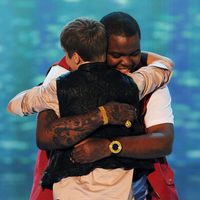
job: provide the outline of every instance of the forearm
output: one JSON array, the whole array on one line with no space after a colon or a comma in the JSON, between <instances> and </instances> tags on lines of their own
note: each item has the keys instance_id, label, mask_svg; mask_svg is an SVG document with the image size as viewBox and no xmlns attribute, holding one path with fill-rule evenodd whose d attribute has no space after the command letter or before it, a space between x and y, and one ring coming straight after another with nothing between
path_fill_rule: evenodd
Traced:
<instances>
[{"instance_id":1,"label":"forearm","mask_svg":"<svg viewBox=\"0 0 200 200\"><path fill-rule=\"evenodd\" d=\"M163 141L166 139L164 139L162 134L158 133L156 133L152 135L145 135L133 137L125 137L117 138L117 140L119 140L123 147L122 152L121 150L120 156L129 157L131 157L137 159L145 159L156 158L168 155L170 152L166 149L168 149L167 145L163 149Z\"/></svg>"},{"instance_id":2,"label":"forearm","mask_svg":"<svg viewBox=\"0 0 200 200\"><path fill-rule=\"evenodd\" d=\"M22 101L21 107L24 114L27 115L31 114L35 112L40 112L47 109L51 109L55 111L58 116L60 115L59 111L57 95L56 90L54 90L48 89L51 87L45 87L41 86L39 87L35 87L26 93ZM48 86L50 86L49 84Z\"/></svg>"},{"instance_id":3,"label":"forearm","mask_svg":"<svg viewBox=\"0 0 200 200\"><path fill-rule=\"evenodd\" d=\"M41 112L38 116L37 133L37 144L39 148L47 150L50 149L64 149L69 148L73 146L81 141L88 136L99 127L104 124L103 123L103 119L98 109L86 114L78 116L67 117L63 118L58 118L52 110L45 111Z\"/></svg>"},{"instance_id":4,"label":"forearm","mask_svg":"<svg viewBox=\"0 0 200 200\"><path fill-rule=\"evenodd\" d=\"M171 151L173 140L173 133L170 131L173 125L165 124L165 128L164 132L160 131L156 131L150 135L150 133L143 135L139 136L117 137L112 139L120 142L122 146L122 151L115 156L123 157L127 157L135 159L146 159L157 158L168 155ZM111 156L112 154L108 145L112 142L110 140L101 138L102 139L96 138L88 138L81 143L75 146L72 154L73 158L76 162L85 163L93 162L107 157ZM154 129L159 126L153 126Z\"/></svg>"},{"instance_id":5,"label":"forearm","mask_svg":"<svg viewBox=\"0 0 200 200\"><path fill-rule=\"evenodd\" d=\"M44 149L54 149L69 148L83 140L98 128L103 125L108 123L112 125L121 125L125 123L127 119L134 121L136 115L134 107L127 104L120 103L114 102L109 102L104 105L105 113L102 112L101 109L97 108L94 110L84 114L77 116L66 117L62 118L58 118L58 117L53 110L47 110L39 113L37 123L37 129L36 133L37 137L37 144L39 148ZM105 120L105 116L107 116L107 120Z\"/></svg>"},{"instance_id":6,"label":"forearm","mask_svg":"<svg viewBox=\"0 0 200 200\"><path fill-rule=\"evenodd\" d=\"M52 81L51 84L47 85L46 87L42 85L41 86L37 86L31 89L25 91L17 95L9 102L8 107L8 111L14 114L20 115L21 116L33 114L33 113L42 111L46 109L51 109L55 110L56 114L59 115L58 101L57 99L56 90L56 86L55 81Z\"/></svg>"},{"instance_id":7,"label":"forearm","mask_svg":"<svg viewBox=\"0 0 200 200\"><path fill-rule=\"evenodd\" d=\"M141 100L145 95L146 95L152 92L158 88L163 86L168 83L171 77L173 69L171 65L164 61L160 60L154 62L150 65L146 67L143 67L133 73L128 74L135 82L137 84L139 91L139 96Z\"/></svg>"},{"instance_id":8,"label":"forearm","mask_svg":"<svg viewBox=\"0 0 200 200\"><path fill-rule=\"evenodd\" d=\"M117 141L118 139L121 143L123 148L122 149L119 156L132 157L132 158L141 159L145 159L156 158L168 155L170 154L172 150L173 138L173 132L172 134L173 125L171 124L166 124L165 129L167 130L161 131L156 131L152 133L144 134L146 135L136 136L126 137L116 138Z\"/></svg>"}]
</instances>

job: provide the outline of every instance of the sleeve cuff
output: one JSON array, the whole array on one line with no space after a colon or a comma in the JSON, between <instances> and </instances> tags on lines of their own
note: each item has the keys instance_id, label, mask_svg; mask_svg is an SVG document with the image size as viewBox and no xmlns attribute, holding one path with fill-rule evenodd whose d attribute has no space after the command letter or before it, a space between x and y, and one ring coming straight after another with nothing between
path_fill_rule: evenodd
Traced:
<instances>
[{"instance_id":1,"label":"sleeve cuff","mask_svg":"<svg viewBox=\"0 0 200 200\"><path fill-rule=\"evenodd\" d=\"M9 107L8 111L14 114L18 115L22 117L25 116L23 112L22 113L22 108L21 106L22 100L25 94L25 92L22 92L19 94L10 101L9 104L8 109Z\"/></svg>"}]
</instances>

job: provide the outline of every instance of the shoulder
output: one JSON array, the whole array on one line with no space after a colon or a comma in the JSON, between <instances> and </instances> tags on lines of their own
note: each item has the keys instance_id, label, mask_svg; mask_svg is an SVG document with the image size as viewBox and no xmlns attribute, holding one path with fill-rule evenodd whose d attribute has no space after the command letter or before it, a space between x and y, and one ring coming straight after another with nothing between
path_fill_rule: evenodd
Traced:
<instances>
[{"instance_id":1,"label":"shoulder","mask_svg":"<svg viewBox=\"0 0 200 200\"><path fill-rule=\"evenodd\" d=\"M56 65L52 67L51 68L45 79L43 83L43 85L47 85L51 80L56 78L70 71L68 71L68 70L58 65Z\"/></svg>"},{"instance_id":2,"label":"shoulder","mask_svg":"<svg viewBox=\"0 0 200 200\"><path fill-rule=\"evenodd\" d=\"M163 102L168 102L170 101L171 103L171 96L169 90L169 89L166 85L166 87L158 89L152 93L151 97L150 97L148 105L154 104L153 105L157 103L158 102L162 101Z\"/></svg>"}]
</instances>

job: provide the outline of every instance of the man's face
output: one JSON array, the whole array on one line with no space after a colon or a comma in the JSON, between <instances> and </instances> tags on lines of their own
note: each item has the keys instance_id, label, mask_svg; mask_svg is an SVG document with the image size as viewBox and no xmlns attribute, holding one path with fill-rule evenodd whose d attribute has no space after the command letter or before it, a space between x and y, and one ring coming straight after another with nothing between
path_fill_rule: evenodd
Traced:
<instances>
[{"instance_id":1,"label":"man's face","mask_svg":"<svg viewBox=\"0 0 200 200\"><path fill-rule=\"evenodd\" d=\"M108 42L107 62L109 65L113 67L122 72L126 73L130 71L134 71L134 68L139 64L141 56L140 43L139 35L137 34L132 36L126 37L114 35L111 35Z\"/></svg>"}]
</instances>

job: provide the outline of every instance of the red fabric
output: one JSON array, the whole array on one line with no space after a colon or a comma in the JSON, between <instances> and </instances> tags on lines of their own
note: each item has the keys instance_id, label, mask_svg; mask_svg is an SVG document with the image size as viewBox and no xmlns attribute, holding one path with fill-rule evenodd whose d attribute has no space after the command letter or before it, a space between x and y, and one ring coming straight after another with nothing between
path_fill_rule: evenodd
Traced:
<instances>
[{"instance_id":1,"label":"red fabric","mask_svg":"<svg viewBox=\"0 0 200 200\"><path fill-rule=\"evenodd\" d=\"M40 187L40 182L43 171L46 169L48 163L48 159L46 151L38 150L37 160L36 161L34 173L33 184L31 193L30 198L30 200L53 200L53 197L52 190L46 189L42 189L41 185Z\"/></svg>"},{"instance_id":2,"label":"red fabric","mask_svg":"<svg viewBox=\"0 0 200 200\"><path fill-rule=\"evenodd\" d=\"M40 187L40 182L42 175L43 171L46 169L48 162L48 157L46 151L38 150L38 153L35 166L34 173L32 189L29 200L53 200L53 195L52 190L48 189L42 189L41 185ZM66 62L65 57L63 57L60 61L52 65L52 67L56 65L58 65L68 70L71 70L69 66L68 66Z\"/></svg>"},{"instance_id":3,"label":"red fabric","mask_svg":"<svg viewBox=\"0 0 200 200\"><path fill-rule=\"evenodd\" d=\"M58 65L70 71L71 71L71 69L66 62L66 59L65 58L67 57L63 57L61 60L53 64L52 66Z\"/></svg>"},{"instance_id":4,"label":"red fabric","mask_svg":"<svg viewBox=\"0 0 200 200\"><path fill-rule=\"evenodd\" d=\"M155 159L154 168L155 170L147 176L147 178L151 186L152 190L149 195L151 200L177 200L179 199L178 196L175 186L174 181L174 174L172 170L168 164L166 159L164 156L163 158ZM145 131L144 119L145 113L146 115L147 105L149 100L152 94L152 93L143 98L140 105L140 120L143 127Z\"/></svg>"},{"instance_id":5,"label":"red fabric","mask_svg":"<svg viewBox=\"0 0 200 200\"><path fill-rule=\"evenodd\" d=\"M153 190L151 194L151 196L152 200L178 200L178 195L175 187L174 180L174 174L172 170L168 164L165 158L162 158L157 160L159 161L154 164L155 171L154 171L147 176L149 182Z\"/></svg>"}]
</instances>

